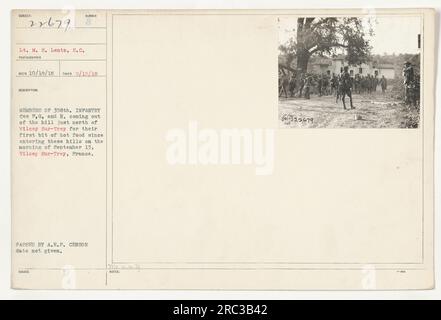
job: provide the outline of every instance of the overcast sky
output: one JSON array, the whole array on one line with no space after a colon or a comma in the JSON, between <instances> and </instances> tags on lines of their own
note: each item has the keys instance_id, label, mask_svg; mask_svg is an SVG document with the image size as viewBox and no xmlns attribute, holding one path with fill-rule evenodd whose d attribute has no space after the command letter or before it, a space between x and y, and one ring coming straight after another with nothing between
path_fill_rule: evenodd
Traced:
<instances>
[{"instance_id":1,"label":"overcast sky","mask_svg":"<svg viewBox=\"0 0 441 320\"><path fill-rule=\"evenodd\" d=\"M420 17L406 16L378 16L371 18L374 36L368 38L372 47L372 54L381 54L386 53L390 54L409 53L413 54L418 52L417 43L417 35L421 33L421 21ZM288 17L281 17L279 20L279 39L280 43L285 43L293 33L292 30L296 28L297 17L293 16Z\"/></svg>"}]
</instances>

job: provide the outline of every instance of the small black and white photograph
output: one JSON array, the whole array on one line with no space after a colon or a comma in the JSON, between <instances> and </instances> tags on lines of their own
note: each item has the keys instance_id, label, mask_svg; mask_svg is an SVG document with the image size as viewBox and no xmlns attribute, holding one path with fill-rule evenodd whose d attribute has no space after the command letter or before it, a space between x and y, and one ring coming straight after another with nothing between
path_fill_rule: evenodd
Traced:
<instances>
[{"instance_id":1,"label":"small black and white photograph","mask_svg":"<svg viewBox=\"0 0 441 320\"><path fill-rule=\"evenodd\" d=\"M420 118L422 105L420 100L421 54L423 49L421 24L422 20L420 16L387 16L367 15L360 17L315 17L287 16L278 18L279 39L278 56L278 115L280 128L419 128Z\"/></svg>"}]
</instances>

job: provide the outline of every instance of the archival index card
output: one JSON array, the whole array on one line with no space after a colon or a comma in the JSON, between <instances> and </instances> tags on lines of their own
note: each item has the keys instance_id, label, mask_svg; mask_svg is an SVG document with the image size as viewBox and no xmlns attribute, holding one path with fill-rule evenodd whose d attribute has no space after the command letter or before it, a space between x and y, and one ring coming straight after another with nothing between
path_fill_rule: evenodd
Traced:
<instances>
[{"instance_id":1,"label":"archival index card","mask_svg":"<svg viewBox=\"0 0 441 320\"><path fill-rule=\"evenodd\" d=\"M46 289L208 289L239 290L346 289L429 289L433 287L433 150L434 124L434 11L427 9L380 10L366 12L362 10L237 10L225 11L17 10L12 12L12 202L13 206L12 281L13 288Z\"/></svg>"}]
</instances>

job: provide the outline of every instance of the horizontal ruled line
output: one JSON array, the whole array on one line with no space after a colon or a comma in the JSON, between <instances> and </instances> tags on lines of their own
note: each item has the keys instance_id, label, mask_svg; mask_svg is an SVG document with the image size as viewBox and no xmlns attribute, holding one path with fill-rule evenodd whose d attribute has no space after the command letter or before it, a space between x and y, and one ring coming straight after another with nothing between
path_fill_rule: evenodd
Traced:
<instances>
[{"instance_id":1,"label":"horizontal ruled line","mask_svg":"<svg viewBox=\"0 0 441 320\"><path fill-rule=\"evenodd\" d=\"M16 75L17 78L61 78L59 77L66 78L91 78L106 77L106 75L88 76L57 76L59 75L53 76L22 76Z\"/></svg>"},{"instance_id":2,"label":"horizontal ruled line","mask_svg":"<svg viewBox=\"0 0 441 320\"><path fill-rule=\"evenodd\" d=\"M75 26L77 27L72 27L67 30L63 29L65 28L46 27L16 27L16 29L25 29L30 30L28 29L39 30L56 30L65 32L72 31L76 29L106 29L106 27L96 26Z\"/></svg>"},{"instance_id":3,"label":"horizontal ruled line","mask_svg":"<svg viewBox=\"0 0 441 320\"><path fill-rule=\"evenodd\" d=\"M61 42L46 43L28 42L19 42L21 43L16 43L16 45L106 45L106 43L77 43L71 42L73 43Z\"/></svg>"},{"instance_id":4,"label":"horizontal ruled line","mask_svg":"<svg viewBox=\"0 0 441 320\"><path fill-rule=\"evenodd\" d=\"M100 268L96 267L94 268L73 268L73 270L115 270L128 271L151 270L208 270L206 271L215 270L315 270L319 271L324 270L363 270L363 268L346 268L324 267L319 268L315 267L295 267L291 268L283 267L261 267L263 268L255 267L211 267L207 268L199 267L168 267L164 268L158 267L119 267ZM65 270L65 268L59 268L55 267L49 268L22 267L21 267L19 270L37 270L54 271ZM425 268L396 268L392 267L388 268L379 267L374 270L425 270Z\"/></svg>"},{"instance_id":5,"label":"horizontal ruled line","mask_svg":"<svg viewBox=\"0 0 441 320\"><path fill-rule=\"evenodd\" d=\"M106 59L16 59L16 61L36 62L39 61L106 61Z\"/></svg>"}]
</instances>

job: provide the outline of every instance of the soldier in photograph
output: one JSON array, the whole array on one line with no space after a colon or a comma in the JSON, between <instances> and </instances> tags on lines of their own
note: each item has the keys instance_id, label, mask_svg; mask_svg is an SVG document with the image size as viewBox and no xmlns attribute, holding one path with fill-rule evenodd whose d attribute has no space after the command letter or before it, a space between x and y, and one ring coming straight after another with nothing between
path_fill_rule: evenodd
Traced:
<instances>
[{"instance_id":1,"label":"soldier in photograph","mask_svg":"<svg viewBox=\"0 0 441 320\"><path fill-rule=\"evenodd\" d=\"M322 93L323 89L323 76L321 75L320 74L317 81L318 93L319 97L321 97L323 92Z\"/></svg>"},{"instance_id":2,"label":"soldier in photograph","mask_svg":"<svg viewBox=\"0 0 441 320\"><path fill-rule=\"evenodd\" d=\"M361 79L359 74L356 74L354 80L354 91L359 94L360 94L361 87L360 89L361 82Z\"/></svg>"},{"instance_id":3,"label":"soldier in photograph","mask_svg":"<svg viewBox=\"0 0 441 320\"><path fill-rule=\"evenodd\" d=\"M379 86L379 80L377 74L375 74L373 84L373 92L375 93L377 90L378 84Z\"/></svg>"},{"instance_id":4,"label":"soldier in photograph","mask_svg":"<svg viewBox=\"0 0 441 320\"><path fill-rule=\"evenodd\" d=\"M383 95L387 89L387 80L384 75L383 75L381 79L380 80L380 84L382 91Z\"/></svg>"},{"instance_id":5,"label":"soldier in photograph","mask_svg":"<svg viewBox=\"0 0 441 320\"><path fill-rule=\"evenodd\" d=\"M302 97L303 89L304 89L305 79L305 74L303 73L300 74L299 87L299 96L298 96L299 98Z\"/></svg>"},{"instance_id":6,"label":"soldier in photograph","mask_svg":"<svg viewBox=\"0 0 441 320\"><path fill-rule=\"evenodd\" d=\"M289 89L290 97L292 98L294 96L296 85L296 78L294 72L291 76L291 77L289 81Z\"/></svg>"},{"instance_id":7,"label":"soldier in photograph","mask_svg":"<svg viewBox=\"0 0 441 320\"><path fill-rule=\"evenodd\" d=\"M326 75L324 75L323 80L323 91L325 95L329 95L329 77Z\"/></svg>"},{"instance_id":8,"label":"soldier in photograph","mask_svg":"<svg viewBox=\"0 0 441 320\"><path fill-rule=\"evenodd\" d=\"M337 77L336 95L336 103L338 103L338 101L341 97L342 80L342 74L339 74Z\"/></svg>"},{"instance_id":9,"label":"soldier in photograph","mask_svg":"<svg viewBox=\"0 0 441 320\"><path fill-rule=\"evenodd\" d=\"M371 94L372 93L373 85L373 77L369 74L368 73L367 80L367 90L368 94Z\"/></svg>"},{"instance_id":10,"label":"soldier in photograph","mask_svg":"<svg viewBox=\"0 0 441 320\"><path fill-rule=\"evenodd\" d=\"M305 77L304 82L304 86L305 94L304 92L305 99L310 99L310 95L311 87L313 83L312 78L313 77L309 75Z\"/></svg>"},{"instance_id":11,"label":"soldier in photograph","mask_svg":"<svg viewBox=\"0 0 441 320\"><path fill-rule=\"evenodd\" d=\"M353 107L352 96L352 79L348 71L348 66L344 67L344 71L341 78L341 87L340 89L341 93L341 97L343 104L344 109L346 110L345 97L348 96L350 101L350 107L351 109L355 109L354 105Z\"/></svg>"},{"instance_id":12,"label":"soldier in photograph","mask_svg":"<svg viewBox=\"0 0 441 320\"><path fill-rule=\"evenodd\" d=\"M279 97L281 97L283 93L285 96L285 98L288 98L288 94L289 78L287 74L283 74L279 82Z\"/></svg>"},{"instance_id":13,"label":"soldier in photograph","mask_svg":"<svg viewBox=\"0 0 441 320\"><path fill-rule=\"evenodd\" d=\"M403 69L404 85L404 89L405 103L410 105L413 101L412 92L412 88L414 84L414 70L412 65L408 60L404 65Z\"/></svg>"},{"instance_id":14,"label":"soldier in photograph","mask_svg":"<svg viewBox=\"0 0 441 320\"><path fill-rule=\"evenodd\" d=\"M368 78L367 76L363 76L361 80L361 93L365 94L368 90Z\"/></svg>"},{"instance_id":15,"label":"soldier in photograph","mask_svg":"<svg viewBox=\"0 0 441 320\"><path fill-rule=\"evenodd\" d=\"M331 95L336 95L337 93L338 79L336 75L335 76L335 72L332 76L331 81L330 79L331 89Z\"/></svg>"}]
</instances>

